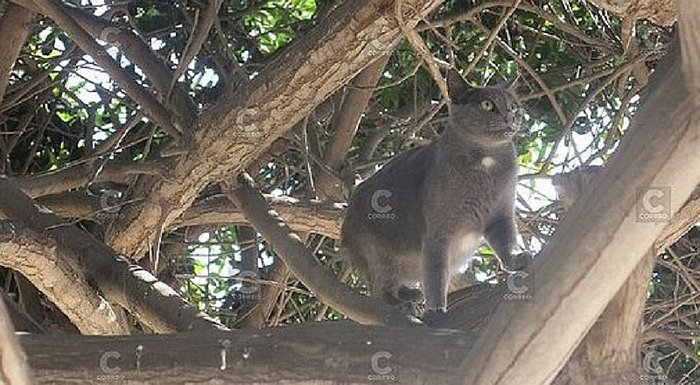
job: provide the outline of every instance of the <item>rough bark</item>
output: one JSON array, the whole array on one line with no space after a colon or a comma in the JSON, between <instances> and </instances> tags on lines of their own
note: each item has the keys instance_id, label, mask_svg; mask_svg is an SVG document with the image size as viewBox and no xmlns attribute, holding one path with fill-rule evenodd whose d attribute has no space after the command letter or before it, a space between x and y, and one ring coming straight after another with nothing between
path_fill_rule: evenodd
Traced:
<instances>
[{"instance_id":1,"label":"rough bark","mask_svg":"<svg viewBox=\"0 0 700 385\"><path fill-rule=\"evenodd\" d=\"M103 381L115 381L144 384L221 384L225 383L246 384L358 384L377 383L420 384L455 384L454 369L473 340L473 335L461 332L423 328L386 328L356 325L348 322L326 322L290 326L259 331L240 331L207 334L181 333L163 336L138 336L105 338L69 336L51 337L21 336L21 342L28 355L30 363L40 383L61 384L92 384Z\"/></svg>"},{"instance_id":2,"label":"rough bark","mask_svg":"<svg viewBox=\"0 0 700 385\"><path fill-rule=\"evenodd\" d=\"M608 305L603 313L590 330L553 383L557 385L594 384L634 385L640 381L638 370L639 343L648 283L657 253L650 251ZM591 166L577 169L566 174L555 175L552 181L559 197L568 211L573 205L590 186L594 178L599 178L605 169L599 166Z\"/></svg>"},{"instance_id":3,"label":"rough bark","mask_svg":"<svg viewBox=\"0 0 700 385\"><path fill-rule=\"evenodd\" d=\"M36 383L32 374L26 357L14 333L13 325L2 298L0 296L0 383L8 385L32 385Z\"/></svg>"},{"instance_id":4,"label":"rough bark","mask_svg":"<svg viewBox=\"0 0 700 385\"><path fill-rule=\"evenodd\" d=\"M0 105L2 105L3 99L9 80L10 73L23 45L27 38L34 24L33 20L36 14L18 5L9 4L0 22L0 36L4 37L0 41Z\"/></svg>"},{"instance_id":5,"label":"rough bark","mask_svg":"<svg viewBox=\"0 0 700 385\"><path fill-rule=\"evenodd\" d=\"M264 198L253 186L252 180L247 174L243 174L234 188L230 188L226 195L239 206L243 208L245 214L251 224L274 248L278 257L282 259L299 280L305 284L321 301L338 309L350 318L362 323L373 324L407 326L415 323L401 313L375 298L363 296L344 285L339 283L334 275L313 258L313 253L308 249L297 235L268 206Z\"/></svg>"},{"instance_id":6,"label":"rough bark","mask_svg":"<svg viewBox=\"0 0 700 385\"><path fill-rule=\"evenodd\" d=\"M680 51L673 49L658 67L649 86L647 98L603 176L571 211L554 236L545 247L533 267L535 277L530 301L502 303L462 368L467 384L538 384L551 382L583 337L642 259L663 228L656 223L643 222L637 211L644 204L640 195L648 191L662 192L672 188L672 199L663 202L663 208L669 217L679 209L700 182L700 134L700 124L694 104L681 71ZM580 228L586 229L586 237L580 237Z\"/></svg>"},{"instance_id":7,"label":"rough bark","mask_svg":"<svg viewBox=\"0 0 700 385\"><path fill-rule=\"evenodd\" d=\"M344 210L342 205L310 200L298 199L289 197L265 195L266 200L270 207L275 210L286 223L297 232L315 233L336 239L338 238L343 217ZM248 222L242 210L234 205L224 196L213 196L197 202L185 211L181 217L172 222L172 227L213 224L247 224Z\"/></svg>"},{"instance_id":8,"label":"rough bark","mask_svg":"<svg viewBox=\"0 0 700 385\"><path fill-rule=\"evenodd\" d=\"M44 207L38 205L25 195L8 178L0 177L0 211L7 217L17 223L54 240L61 251L68 259L82 270L90 283L98 287L103 295L110 301L132 311L146 326L155 331L165 331L214 330L220 328L218 324L192 306L188 304L172 289L138 266L130 264L125 258L117 254L111 249L74 225L61 219Z\"/></svg>"},{"instance_id":9,"label":"rough bark","mask_svg":"<svg viewBox=\"0 0 700 385\"><path fill-rule=\"evenodd\" d=\"M190 205L199 190L211 180L222 180L235 175L264 152L267 147L343 84L397 43L401 36L393 11L394 0L360 0L344 3L337 8L306 36L294 42L274 60L247 86L245 91L230 92L201 116L197 124L196 141L197 147L179 160L172 168L172 172L161 179L141 178L135 188L135 196L144 200L129 209L125 218L109 230L108 243L126 255L138 257L156 234L155 230L167 227ZM403 0L404 19L410 29L441 1L439 0Z\"/></svg>"},{"instance_id":10,"label":"rough bark","mask_svg":"<svg viewBox=\"0 0 700 385\"><path fill-rule=\"evenodd\" d=\"M671 26L677 19L678 13L675 0L588 0L593 4L614 14L622 18L643 19L648 19L653 22L665 26Z\"/></svg>"}]
</instances>

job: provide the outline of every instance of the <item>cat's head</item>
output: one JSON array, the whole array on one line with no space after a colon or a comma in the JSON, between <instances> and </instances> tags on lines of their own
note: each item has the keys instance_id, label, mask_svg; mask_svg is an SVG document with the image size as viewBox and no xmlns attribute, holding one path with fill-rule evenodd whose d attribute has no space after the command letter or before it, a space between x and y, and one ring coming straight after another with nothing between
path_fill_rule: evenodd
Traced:
<instances>
[{"instance_id":1,"label":"cat's head","mask_svg":"<svg viewBox=\"0 0 700 385\"><path fill-rule=\"evenodd\" d=\"M453 71L448 71L448 87L451 100L449 107L449 124L457 133L473 141L485 144L508 142L520 130L522 122L522 109L517 97L511 89L509 84L478 88L471 87L459 74Z\"/></svg>"}]
</instances>

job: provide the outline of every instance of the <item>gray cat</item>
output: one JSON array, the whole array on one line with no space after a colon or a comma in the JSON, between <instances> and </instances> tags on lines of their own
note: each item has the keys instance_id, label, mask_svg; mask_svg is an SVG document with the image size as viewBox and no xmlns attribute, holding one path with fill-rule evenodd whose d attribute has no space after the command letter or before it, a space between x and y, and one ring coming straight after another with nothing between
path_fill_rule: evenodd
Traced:
<instances>
[{"instance_id":1,"label":"gray cat","mask_svg":"<svg viewBox=\"0 0 700 385\"><path fill-rule=\"evenodd\" d=\"M483 236L501 260L510 268L514 262L513 250L516 246L516 229L514 219L514 205L517 174L513 137L521 126L521 111L517 98L506 85L473 89L457 73L449 72L448 78L450 102L448 124L443 133L429 144L402 152L371 177L359 185L350 200L341 233L343 245L353 265L368 278L373 295L399 307L421 301L424 293L427 311L445 312L449 280L466 267ZM423 293L413 287L420 282Z\"/></svg>"}]
</instances>

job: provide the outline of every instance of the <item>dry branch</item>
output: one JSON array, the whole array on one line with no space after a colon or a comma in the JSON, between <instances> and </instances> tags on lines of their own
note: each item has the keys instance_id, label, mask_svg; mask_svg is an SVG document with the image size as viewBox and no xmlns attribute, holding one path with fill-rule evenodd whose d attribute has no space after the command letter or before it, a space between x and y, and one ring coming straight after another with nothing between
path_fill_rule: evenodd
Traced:
<instances>
[{"instance_id":1,"label":"dry branch","mask_svg":"<svg viewBox=\"0 0 700 385\"><path fill-rule=\"evenodd\" d=\"M407 326L415 323L404 315L380 301L374 298L363 296L342 283L327 269L323 268L310 251L301 240L279 217L277 213L270 209L264 197L254 188L252 179L246 174L242 174L236 186L226 193L230 199L242 208L251 225L271 244L279 258L294 272L295 276L323 302L341 311L350 318L361 323L389 325L402 325Z\"/></svg>"},{"instance_id":2,"label":"dry branch","mask_svg":"<svg viewBox=\"0 0 700 385\"><path fill-rule=\"evenodd\" d=\"M265 199L270 207L277 212L284 221L295 231L306 233L314 233L337 239L340 234L340 226L343 221L344 210L342 204L333 204L312 200L303 200L281 196L265 195ZM232 204L230 200L224 196L213 196L197 202L185 211L182 216L172 223L172 227L223 224L248 224L247 220L241 209Z\"/></svg>"},{"instance_id":3,"label":"dry branch","mask_svg":"<svg viewBox=\"0 0 700 385\"><path fill-rule=\"evenodd\" d=\"M672 195L662 206L669 218L681 207L700 181L700 126L680 69L680 53L674 49L658 67L648 88L649 93L620 148L611 161L604 175L574 207L535 262L532 300L526 303L502 303L464 365L465 383L473 385L486 384L538 384L551 382L576 346L638 264L663 228L658 223L641 221L637 210L645 207L640 195L650 191L654 194L671 191ZM581 237L581 229L586 229L585 237Z\"/></svg>"},{"instance_id":4,"label":"dry branch","mask_svg":"<svg viewBox=\"0 0 700 385\"><path fill-rule=\"evenodd\" d=\"M102 293L108 300L134 312L137 317L153 331L162 331L215 330L221 326L183 300L175 291L138 266L130 264L125 258L117 254L111 249L74 225L61 219L44 207L38 205L25 195L8 178L0 177L0 212L13 221L56 241L58 248L84 271L88 281L98 287Z\"/></svg>"},{"instance_id":5,"label":"dry branch","mask_svg":"<svg viewBox=\"0 0 700 385\"><path fill-rule=\"evenodd\" d=\"M62 193L67 191L85 187L92 182L110 182L127 184L130 178L137 175L145 175L162 176L166 174L167 164L146 162L140 163L121 163L112 162L102 168L92 162L85 162L41 174L14 178L13 180L24 193L33 198L54 194Z\"/></svg>"},{"instance_id":6,"label":"dry branch","mask_svg":"<svg viewBox=\"0 0 700 385\"><path fill-rule=\"evenodd\" d=\"M2 105L3 99L9 80L10 73L23 45L26 40L33 25L34 17L37 14L17 5L9 4L0 22L0 34L3 38L0 41L0 105Z\"/></svg>"},{"instance_id":7,"label":"dry branch","mask_svg":"<svg viewBox=\"0 0 700 385\"><path fill-rule=\"evenodd\" d=\"M182 158L168 178L161 180L141 178L135 187L136 198L144 197L144 201L127 211L127 217L108 231L108 242L117 250L131 256L139 256L160 229L168 227L191 203L204 185L213 180L223 180L235 175L262 154L271 143L312 111L315 106L327 98L362 69L383 55L397 43L401 35L393 13L393 0L358 0L343 3L304 37L294 41L249 84L246 90L223 98L199 119L196 136L198 147ZM403 2L404 18L410 29L441 1L437 0L412 0Z\"/></svg>"},{"instance_id":8,"label":"dry branch","mask_svg":"<svg viewBox=\"0 0 700 385\"><path fill-rule=\"evenodd\" d=\"M58 246L56 241L30 229L15 226L10 222L2 221L0 227L0 265L18 271L35 286L66 315L83 334L104 334L108 335L129 334L128 326L119 323L111 305L89 285L82 270L71 264L72 258L66 255L66 251Z\"/></svg>"}]
</instances>

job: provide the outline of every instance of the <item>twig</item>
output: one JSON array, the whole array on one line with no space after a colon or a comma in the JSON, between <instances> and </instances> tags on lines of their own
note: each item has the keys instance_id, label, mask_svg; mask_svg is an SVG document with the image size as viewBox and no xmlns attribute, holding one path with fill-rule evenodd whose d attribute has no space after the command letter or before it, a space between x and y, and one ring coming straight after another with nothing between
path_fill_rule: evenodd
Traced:
<instances>
[{"instance_id":1,"label":"twig","mask_svg":"<svg viewBox=\"0 0 700 385\"><path fill-rule=\"evenodd\" d=\"M157 124L175 138L180 140L181 132L178 126L183 128L184 124L172 122L178 118L169 112L163 105L158 102L154 96L147 91L127 74L122 69L87 32L67 13L63 6L52 0L33 0L36 4L42 8L65 32L69 34L79 47L88 54L102 67L109 73L112 79L132 97Z\"/></svg>"},{"instance_id":2,"label":"twig","mask_svg":"<svg viewBox=\"0 0 700 385\"><path fill-rule=\"evenodd\" d=\"M399 28L404 36L427 67L431 75L439 88L444 100L449 101L450 99L447 85L436 63L436 59L432 55L420 35L413 29L408 28L404 19L402 10L403 0L399 0L395 2L395 14Z\"/></svg>"},{"instance_id":3,"label":"twig","mask_svg":"<svg viewBox=\"0 0 700 385\"><path fill-rule=\"evenodd\" d=\"M508 9L501 18L495 28L490 32L488 37L472 61L468 65L463 72L462 76L467 77L476 66L480 62L482 58L484 53L489 49L497 38L501 30L505 25L508 20L513 14L517 9L521 2L521 0L515 0L511 8Z\"/></svg>"}]
</instances>

